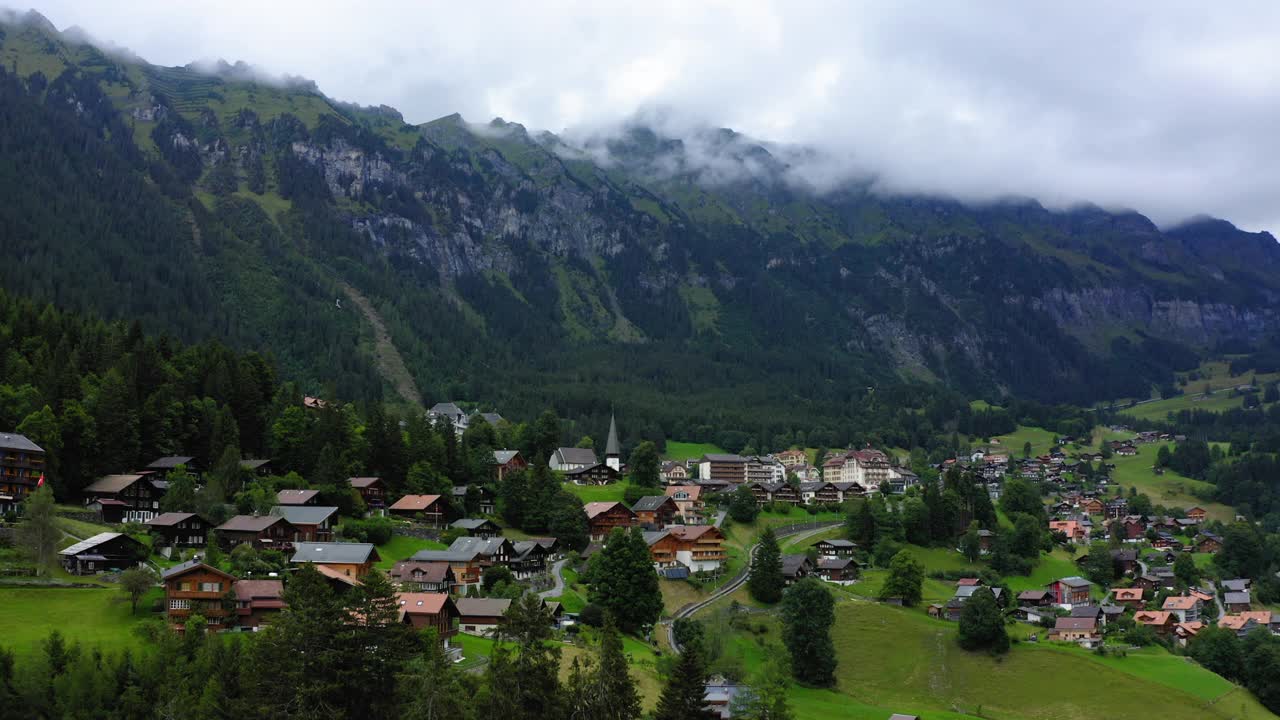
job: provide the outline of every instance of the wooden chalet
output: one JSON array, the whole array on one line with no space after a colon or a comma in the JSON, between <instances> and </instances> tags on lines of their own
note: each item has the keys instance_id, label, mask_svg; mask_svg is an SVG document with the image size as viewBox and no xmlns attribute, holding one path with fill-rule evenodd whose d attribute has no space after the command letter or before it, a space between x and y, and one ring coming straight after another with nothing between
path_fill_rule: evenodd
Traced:
<instances>
[{"instance_id":1,"label":"wooden chalet","mask_svg":"<svg viewBox=\"0 0 1280 720\"><path fill-rule=\"evenodd\" d=\"M849 540L843 539L824 539L814 543L813 546L820 557L854 557L857 547L855 543Z\"/></svg>"},{"instance_id":2,"label":"wooden chalet","mask_svg":"<svg viewBox=\"0 0 1280 720\"><path fill-rule=\"evenodd\" d=\"M459 598L455 603L459 616L459 630L464 633L483 636L492 636L497 629L505 620L505 616L512 601L508 599L482 598Z\"/></svg>"},{"instance_id":3,"label":"wooden chalet","mask_svg":"<svg viewBox=\"0 0 1280 720\"><path fill-rule=\"evenodd\" d=\"M616 482L621 478L620 471L606 464L598 463L597 464L565 471L565 480L577 485L604 485Z\"/></svg>"},{"instance_id":4,"label":"wooden chalet","mask_svg":"<svg viewBox=\"0 0 1280 720\"><path fill-rule=\"evenodd\" d=\"M479 496L479 505L477 509L481 514L492 515L496 509L496 500L493 491L484 485L461 485L452 487L452 497L457 507L466 507L467 496L470 488L475 487Z\"/></svg>"},{"instance_id":5,"label":"wooden chalet","mask_svg":"<svg viewBox=\"0 0 1280 720\"><path fill-rule=\"evenodd\" d=\"M494 450L493 454L492 469L492 479L496 482L501 482L507 475L524 470L528 467L528 463L518 450Z\"/></svg>"},{"instance_id":6,"label":"wooden chalet","mask_svg":"<svg viewBox=\"0 0 1280 720\"><path fill-rule=\"evenodd\" d=\"M602 541L616 528L626 529L636 525L637 521L636 515L622 503L617 501L588 502L583 508L588 520L590 539L594 541Z\"/></svg>"},{"instance_id":7,"label":"wooden chalet","mask_svg":"<svg viewBox=\"0 0 1280 720\"><path fill-rule=\"evenodd\" d=\"M391 580L407 591L433 593L452 593L457 583L456 577L449 562L424 562L412 560L398 561L388 575Z\"/></svg>"},{"instance_id":8,"label":"wooden chalet","mask_svg":"<svg viewBox=\"0 0 1280 720\"><path fill-rule=\"evenodd\" d=\"M260 580L237 580L233 586L236 609L236 620L241 630L256 631L261 627L268 624L286 605L283 598L283 582L277 579L262 579Z\"/></svg>"},{"instance_id":9,"label":"wooden chalet","mask_svg":"<svg viewBox=\"0 0 1280 720\"><path fill-rule=\"evenodd\" d=\"M83 490L86 504L101 516L105 523L145 522L159 513L159 501L163 497L167 484L148 473L109 475L98 479Z\"/></svg>"},{"instance_id":10,"label":"wooden chalet","mask_svg":"<svg viewBox=\"0 0 1280 720\"><path fill-rule=\"evenodd\" d=\"M1113 588L1110 592L1112 600L1115 604L1138 609L1144 607L1146 591L1141 587L1132 587L1130 588Z\"/></svg>"},{"instance_id":11,"label":"wooden chalet","mask_svg":"<svg viewBox=\"0 0 1280 720\"><path fill-rule=\"evenodd\" d=\"M396 594L401 621L417 630L432 629L436 631L438 640L443 647L448 647L450 641L458 632L457 623L460 617L459 611L451 597L444 593L422 592L404 592Z\"/></svg>"},{"instance_id":12,"label":"wooden chalet","mask_svg":"<svg viewBox=\"0 0 1280 720\"><path fill-rule=\"evenodd\" d=\"M74 575L94 574L99 572L124 570L135 566L149 555L149 548L125 534L116 532L104 532L73 544L59 551L60 561L67 572Z\"/></svg>"},{"instance_id":13,"label":"wooden chalet","mask_svg":"<svg viewBox=\"0 0 1280 720\"><path fill-rule=\"evenodd\" d=\"M239 624L232 611L234 606L232 588L237 579L228 573L198 561L188 561L165 570L161 576L165 594L166 620L171 628L181 632L190 616L198 614L205 618L209 630L224 630Z\"/></svg>"},{"instance_id":14,"label":"wooden chalet","mask_svg":"<svg viewBox=\"0 0 1280 720\"><path fill-rule=\"evenodd\" d=\"M631 509L634 514L639 525L648 529L660 529L675 523L676 517L679 513L679 509L674 499L667 495L643 496L635 502Z\"/></svg>"},{"instance_id":15,"label":"wooden chalet","mask_svg":"<svg viewBox=\"0 0 1280 720\"><path fill-rule=\"evenodd\" d=\"M150 531L163 539L163 544L172 547L204 547L207 543L207 537L210 524L195 513L167 512L153 517L145 523Z\"/></svg>"},{"instance_id":16,"label":"wooden chalet","mask_svg":"<svg viewBox=\"0 0 1280 720\"><path fill-rule=\"evenodd\" d=\"M359 580L369 573L375 564L381 560L375 546L369 543L299 542L290 561L293 565L312 564L324 567L346 577Z\"/></svg>"},{"instance_id":17,"label":"wooden chalet","mask_svg":"<svg viewBox=\"0 0 1280 720\"><path fill-rule=\"evenodd\" d=\"M460 529L466 531L468 536L486 538L497 537L503 535L503 529L498 525L490 520L482 518L462 518L451 523L449 527L455 529Z\"/></svg>"},{"instance_id":18,"label":"wooden chalet","mask_svg":"<svg viewBox=\"0 0 1280 720\"><path fill-rule=\"evenodd\" d=\"M549 554L548 550L538 542L530 540L512 542L512 554L508 563L508 567L517 578L526 579L546 571Z\"/></svg>"},{"instance_id":19,"label":"wooden chalet","mask_svg":"<svg viewBox=\"0 0 1280 720\"><path fill-rule=\"evenodd\" d=\"M815 568L813 563L806 555L783 555L782 560L782 571L786 585L789 585L814 573Z\"/></svg>"},{"instance_id":20,"label":"wooden chalet","mask_svg":"<svg viewBox=\"0 0 1280 720\"><path fill-rule=\"evenodd\" d=\"M1178 617L1171 612L1159 611L1138 610L1133 617L1136 625L1152 627L1158 635L1167 635L1173 632L1173 628L1178 622Z\"/></svg>"},{"instance_id":21,"label":"wooden chalet","mask_svg":"<svg viewBox=\"0 0 1280 720\"><path fill-rule=\"evenodd\" d=\"M337 518L338 507L333 507L306 505L276 505L271 510L271 514L285 518L296 530L295 541L318 542L327 542L333 540L333 525Z\"/></svg>"},{"instance_id":22,"label":"wooden chalet","mask_svg":"<svg viewBox=\"0 0 1280 720\"><path fill-rule=\"evenodd\" d=\"M277 505L299 506L312 505L318 505L319 490L306 489L284 489L277 492Z\"/></svg>"},{"instance_id":23,"label":"wooden chalet","mask_svg":"<svg viewBox=\"0 0 1280 720\"><path fill-rule=\"evenodd\" d=\"M283 517L276 515L236 515L215 529L219 545L228 550L232 549L238 545L247 543L259 550L278 550L284 552L292 551L295 540L299 534L298 530Z\"/></svg>"},{"instance_id":24,"label":"wooden chalet","mask_svg":"<svg viewBox=\"0 0 1280 720\"><path fill-rule=\"evenodd\" d=\"M374 510L383 509L386 505L386 490L383 481L377 477L353 477L348 479L348 483L358 492L367 508Z\"/></svg>"},{"instance_id":25,"label":"wooden chalet","mask_svg":"<svg viewBox=\"0 0 1280 720\"><path fill-rule=\"evenodd\" d=\"M442 528L447 524L452 514L452 510L447 499L441 495L405 495L392 504L387 510L389 514L414 520L430 527Z\"/></svg>"},{"instance_id":26,"label":"wooden chalet","mask_svg":"<svg viewBox=\"0 0 1280 720\"><path fill-rule=\"evenodd\" d=\"M45 469L45 450L23 435L15 433L0 433L0 514L16 509L37 487Z\"/></svg>"},{"instance_id":27,"label":"wooden chalet","mask_svg":"<svg viewBox=\"0 0 1280 720\"><path fill-rule=\"evenodd\" d=\"M851 557L820 557L816 564L816 574L825 581L837 584L848 584L856 581L859 576L859 563Z\"/></svg>"}]
</instances>

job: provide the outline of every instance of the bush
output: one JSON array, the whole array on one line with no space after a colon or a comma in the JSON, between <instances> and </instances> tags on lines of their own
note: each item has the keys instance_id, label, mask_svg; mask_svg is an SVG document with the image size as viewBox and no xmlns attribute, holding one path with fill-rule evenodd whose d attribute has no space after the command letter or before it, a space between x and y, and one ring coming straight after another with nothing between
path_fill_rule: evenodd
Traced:
<instances>
[{"instance_id":1,"label":"bush","mask_svg":"<svg viewBox=\"0 0 1280 720\"><path fill-rule=\"evenodd\" d=\"M390 541L393 535L394 524L389 519L382 517L377 518L357 519L349 519L340 528L341 535L350 541L371 543L375 545L381 545Z\"/></svg>"},{"instance_id":2,"label":"bush","mask_svg":"<svg viewBox=\"0 0 1280 720\"><path fill-rule=\"evenodd\" d=\"M589 603L583 607L578 616L578 621L583 624L592 627L598 628L603 626L605 619L605 612L603 608L597 604Z\"/></svg>"}]
</instances>

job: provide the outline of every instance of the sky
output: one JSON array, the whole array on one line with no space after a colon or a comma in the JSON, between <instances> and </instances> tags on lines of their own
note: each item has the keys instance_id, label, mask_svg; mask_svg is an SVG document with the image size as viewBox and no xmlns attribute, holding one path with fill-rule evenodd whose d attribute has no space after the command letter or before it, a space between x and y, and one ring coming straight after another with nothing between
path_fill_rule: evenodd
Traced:
<instances>
[{"instance_id":1,"label":"sky","mask_svg":"<svg viewBox=\"0 0 1280 720\"><path fill-rule=\"evenodd\" d=\"M49 0L35 7L61 29L74 25L160 65L182 65L195 60L242 60L267 72L306 76L332 98L368 105L393 105L413 124L456 112L477 123L499 116L537 130L606 133L638 114L659 109L673 131L700 125L729 127L756 138L817 148L826 160L814 172L827 178L874 173L886 191L940 193L975 201L1011 195L1030 196L1057 208L1088 200L1110 208L1135 208L1165 226L1201 212L1226 218L1249 230L1280 230L1280 2L1108 2L1034 3L996 0L871 2L807 0L701 0L481 2L230 0Z\"/></svg>"}]
</instances>

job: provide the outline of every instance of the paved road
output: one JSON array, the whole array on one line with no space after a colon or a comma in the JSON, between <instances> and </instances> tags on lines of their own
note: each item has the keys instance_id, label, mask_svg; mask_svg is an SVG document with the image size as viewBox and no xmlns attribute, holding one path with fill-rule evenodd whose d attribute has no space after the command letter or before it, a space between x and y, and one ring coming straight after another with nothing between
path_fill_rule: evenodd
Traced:
<instances>
[{"instance_id":1,"label":"paved road","mask_svg":"<svg viewBox=\"0 0 1280 720\"><path fill-rule=\"evenodd\" d=\"M551 572L555 585L550 589L539 593L538 596L543 599L562 595L565 588L561 572L568 558L559 560L552 565Z\"/></svg>"},{"instance_id":2,"label":"paved road","mask_svg":"<svg viewBox=\"0 0 1280 720\"><path fill-rule=\"evenodd\" d=\"M721 527L721 526L727 515L727 510L720 510L716 515L713 524L716 527Z\"/></svg>"},{"instance_id":3,"label":"paved road","mask_svg":"<svg viewBox=\"0 0 1280 720\"><path fill-rule=\"evenodd\" d=\"M690 617L702 609L734 592L748 581L749 564L743 568L738 573L704 600L683 606L668 620L659 624L665 625L669 647L678 654L679 649L674 637L674 621ZM840 525L842 521L825 521L827 522L809 523L775 528L775 535L779 538L797 536L801 539ZM749 549L748 558L753 557L760 544L756 543Z\"/></svg>"}]
</instances>

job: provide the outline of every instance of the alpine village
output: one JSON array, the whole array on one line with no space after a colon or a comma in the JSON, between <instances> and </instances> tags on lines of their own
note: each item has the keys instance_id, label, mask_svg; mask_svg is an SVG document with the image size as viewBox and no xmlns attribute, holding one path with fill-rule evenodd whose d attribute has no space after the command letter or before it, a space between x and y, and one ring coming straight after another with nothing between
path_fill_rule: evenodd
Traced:
<instances>
[{"instance_id":1,"label":"alpine village","mask_svg":"<svg viewBox=\"0 0 1280 720\"><path fill-rule=\"evenodd\" d=\"M37 13L0 13L0 660L0 718L407 718L415 720L653 720L1276 718L1280 693L1280 244L1216 220L1163 232L1140 216L951 203L855 192L797 201L775 175L718 187L691 175L654 179L658 156L684 147L642 126L606 148L612 163L502 120L473 125L456 116L411 126L395 110L342 104L303 80L268 84L243 66L160 67L55 26ZM1197 323L1125 316L1102 300L1125 292L1196 315ZM727 130L716 137L720 162L740 165L769 151ZM945 257L913 250L920 234L946 237ZM1079 318L1050 306L1098 302Z\"/></svg>"}]
</instances>

